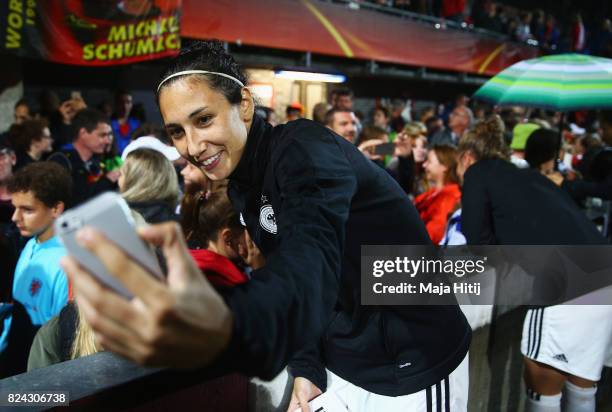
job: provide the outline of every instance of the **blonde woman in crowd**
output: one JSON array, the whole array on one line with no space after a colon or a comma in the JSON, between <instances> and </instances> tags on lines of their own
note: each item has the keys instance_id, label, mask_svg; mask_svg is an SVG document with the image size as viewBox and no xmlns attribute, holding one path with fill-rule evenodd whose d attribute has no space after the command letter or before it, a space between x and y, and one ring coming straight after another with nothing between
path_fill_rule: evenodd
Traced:
<instances>
[{"instance_id":1,"label":"blonde woman in crowd","mask_svg":"<svg viewBox=\"0 0 612 412\"><path fill-rule=\"evenodd\" d=\"M135 210L142 215L147 223L158 223L179 219L175 213L179 197L178 177L172 163L160 152L150 149L138 149L130 152L120 170L121 174L118 181L120 192L131 208Z\"/></svg>"}]
</instances>

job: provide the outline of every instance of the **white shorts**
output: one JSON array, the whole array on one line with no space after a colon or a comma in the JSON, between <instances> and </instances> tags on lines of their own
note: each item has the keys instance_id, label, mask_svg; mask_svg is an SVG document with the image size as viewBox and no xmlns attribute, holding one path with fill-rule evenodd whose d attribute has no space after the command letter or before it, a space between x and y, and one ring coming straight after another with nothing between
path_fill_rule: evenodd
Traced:
<instances>
[{"instance_id":1,"label":"white shorts","mask_svg":"<svg viewBox=\"0 0 612 412\"><path fill-rule=\"evenodd\" d=\"M379 395L368 391L350 383L338 376L327 370L328 384L327 392L333 391L340 401L347 407L349 412L390 411L435 412L463 412L467 411L469 384L469 358L467 354L462 362L449 376L433 386L412 394L395 397Z\"/></svg>"},{"instance_id":2,"label":"white shorts","mask_svg":"<svg viewBox=\"0 0 612 412\"><path fill-rule=\"evenodd\" d=\"M603 365L608 363L611 354L610 347L612 340L612 305L558 305L549 307L529 310L524 320L521 347L522 354L528 358L545 364L574 376L594 381L599 381Z\"/></svg>"}]
</instances>

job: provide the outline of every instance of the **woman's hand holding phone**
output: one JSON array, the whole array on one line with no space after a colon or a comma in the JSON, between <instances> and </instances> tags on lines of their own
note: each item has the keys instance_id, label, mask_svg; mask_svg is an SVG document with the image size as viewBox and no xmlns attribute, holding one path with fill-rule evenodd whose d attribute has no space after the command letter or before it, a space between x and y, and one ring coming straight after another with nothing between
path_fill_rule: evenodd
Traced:
<instances>
[{"instance_id":1,"label":"woman's hand holding phone","mask_svg":"<svg viewBox=\"0 0 612 412\"><path fill-rule=\"evenodd\" d=\"M95 332L97 340L105 350L109 350L143 365L191 369L207 365L229 344L232 327L232 315L226 304L198 269L189 254L180 228L175 222L139 228L139 236L145 241L161 248L167 261L168 273L166 284L155 278L136 262L128 257L124 251L98 231L88 227L80 230L76 236L79 244L99 258L110 273L118 279L135 298L127 300L104 286L72 257L63 258L62 264L74 287L77 303Z\"/></svg>"},{"instance_id":2,"label":"woman's hand holding phone","mask_svg":"<svg viewBox=\"0 0 612 412\"><path fill-rule=\"evenodd\" d=\"M376 154L375 148L380 145L386 143L386 141L377 139L372 139L374 140L369 140L360 144L358 148L368 159L373 160L378 160L382 159L383 155Z\"/></svg>"}]
</instances>

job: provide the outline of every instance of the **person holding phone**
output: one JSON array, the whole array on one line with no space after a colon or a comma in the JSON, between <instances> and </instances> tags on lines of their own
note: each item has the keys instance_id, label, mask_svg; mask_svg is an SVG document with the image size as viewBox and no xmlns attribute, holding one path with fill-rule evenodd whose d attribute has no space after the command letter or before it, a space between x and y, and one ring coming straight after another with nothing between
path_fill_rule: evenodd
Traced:
<instances>
[{"instance_id":1,"label":"person holding phone","mask_svg":"<svg viewBox=\"0 0 612 412\"><path fill-rule=\"evenodd\" d=\"M369 159L381 167L384 167L384 156L387 154L393 153L395 149L395 145L393 143L389 143L388 134L384 129L374 125L366 125L363 129L359 137L358 149ZM390 152L383 150L390 148Z\"/></svg>"},{"instance_id":2,"label":"person holding phone","mask_svg":"<svg viewBox=\"0 0 612 412\"><path fill-rule=\"evenodd\" d=\"M226 291L222 298L202 276L189 255L178 225L165 224L140 230L143 239L163 248L168 266L167 283L157 281L100 233L88 228L77 234L82 245L100 258L109 270L136 296L130 302L105 288L71 258L63 262L75 286L77 300L103 347L142 364L184 368L202 367L214 363L219 368L272 379L287 365L295 378L290 408L308 409L308 401L327 389L350 388L351 399L344 399L352 410L428 410L434 407L463 412L467 407L467 354L472 333L458 306L397 307L362 306L360 283L361 244L431 244L423 224L398 184L384 171L365 158L356 147L320 124L304 119L273 127L254 115L255 104L244 73L219 42L197 42L173 60L158 86L158 101L167 131L178 151L213 181L229 178L228 196L265 260L265 265L252 273L252 280Z\"/></svg>"}]
</instances>

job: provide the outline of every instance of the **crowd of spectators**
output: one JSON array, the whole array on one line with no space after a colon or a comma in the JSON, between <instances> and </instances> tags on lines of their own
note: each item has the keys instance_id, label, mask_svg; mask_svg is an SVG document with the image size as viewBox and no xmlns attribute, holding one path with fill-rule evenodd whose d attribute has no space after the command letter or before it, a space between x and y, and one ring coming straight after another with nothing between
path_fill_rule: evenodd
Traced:
<instances>
[{"instance_id":1,"label":"crowd of spectators","mask_svg":"<svg viewBox=\"0 0 612 412\"><path fill-rule=\"evenodd\" d=\"M522 9L500 1L482 0L467 1L463 0L351 0L348 5L357 9L361 3L369 3L386 8L400 10L438 18L442 21L435 27L442 27L446 21L451 21L464 28L477 28L503 35L512 40L539 46L544 53L576 52L612 58L612 24L610 18L597 14L590 13L585 21L585 13L577 9L560 16L540 8Z\"/></svg>"}]
</instances>

